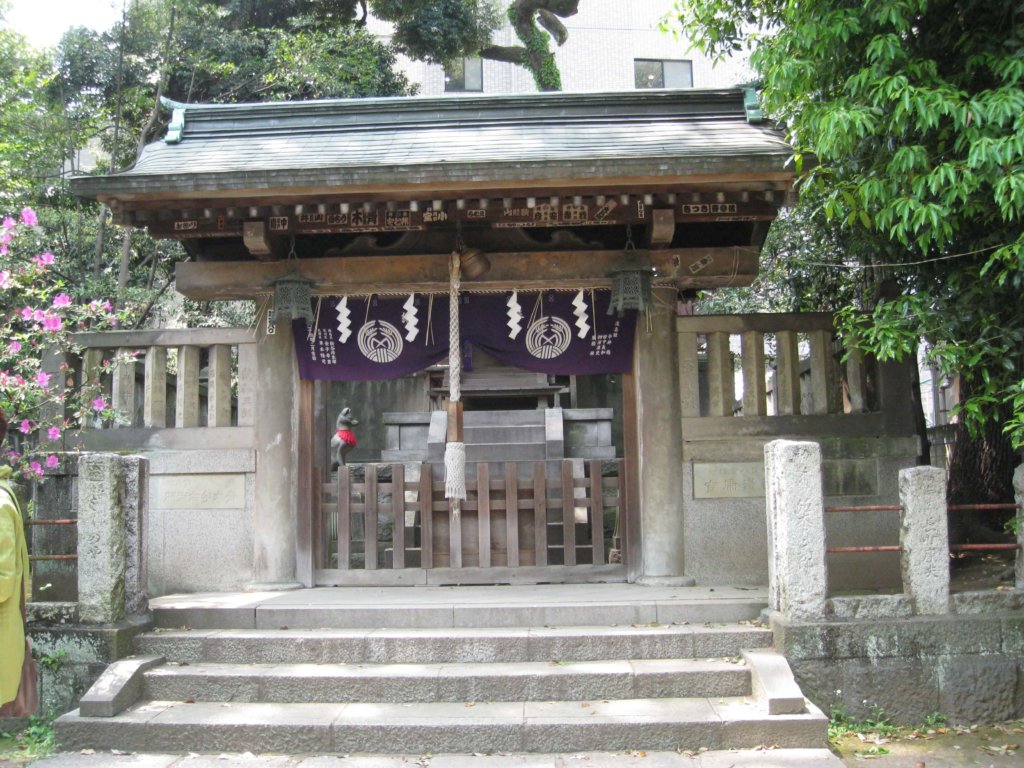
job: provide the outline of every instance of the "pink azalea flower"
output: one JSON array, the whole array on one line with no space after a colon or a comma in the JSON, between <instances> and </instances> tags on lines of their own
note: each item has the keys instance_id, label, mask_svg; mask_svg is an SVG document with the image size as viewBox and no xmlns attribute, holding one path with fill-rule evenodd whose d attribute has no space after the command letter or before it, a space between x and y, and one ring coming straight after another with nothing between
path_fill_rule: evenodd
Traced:
<instances>
[{"instance_id":1,"label":"pink azalea flower","mask_svg":"<svg viewBox=\"0 0 1024 768\"><path fill-rule=\"evenodd\" d=\"M92 409L97 412L100 412L104 410L106 406L105 399L102 397L98 397L92 401Z\"/></svg>"},{"instance_id":2,"label":"pink azalea flower","mask_svg":"<svg viewBox=\"0 0 1024 768\"><path fill-rule=\"evenodd\" d=\"M37 384L44 389L48 387L51 378L50 374L43 371L36 372L35 380L36 384Z\"/></svg>"},{"instance_id":3,"label":"pink azalea flower","mask_svg":"<svg viewBox=\"0 0 1024 768\"><path fill-rule=\"evenodd\" d=\"M63 326L62 320L59 316L53 315L46 315L43 321L43 326L45 330L52 332L59 331Z\"/></svg>"},{"instance_id":4,"label":"pink azalea flower","mask_svg":"<svg viewBox=\"0 0 1024 768\"><path fill-rule=\"evenodd\" d=\"M26 207L21 211L21 222L27 226L33 227L37 225L38 223L37 215L33 209Z\"/></svg>"},{"instance_id":5,"label":"pink azalea flower","mask_svg":"<svg viewBox=\"0 0 1024 768\"><path fill-rule=\"evenodd\" d=\"M103 300L102 305L103 309L108 312L112 312L113 308L111 302L108 300Z\"/></svg>"},{"instance_id":6,"label":"pink azalea flower","mask_svg":"<svg viewBox=\"0 0 1024 768\"><path fill-rule=\"evenodd\" d=\"M38 309L34 311L34 321L41 322L46 318L46 314L42 309Z\"/></svg>"},{"instance_id":7,"label":"pink azalea flower","mask_svg":"<svg viewBox=\"0 0 1024 768\"><path fill-rule=\"evenodd\" d=\"M19 431L24 434L28 434L31 432L32 428L31 422L27 419L24 419L20 424Z\"/></svg>"},{"instance_id":8,"label":"pink azalea flower","mask_svg":"<svg viewBox=\"0 0 1024 768\"><path fill-rule=\"evenodd\" d=\"M33 258L33 261L40 267L51 265L55 262L55 256L50 252L45 252Z\"/></svg>"},{"instance_id":9,"label":"pink azalea flower","mask_svg":"<svg viewBox=\"0 0 1024 768\"><path fill-rule=\"evenodd\" d=\"M15 341L11 341L8 347L9 352L13 354L19 353L22 347L21 342Z\"/></svg>"},{"instance_id":10,"label":"pink azalea flower","mask_svg":"<svg viewBox=\"0 0 1024 768\"><path fill-rule=\"evenodd\" d=\"M57 456L52 454L48 455L45 461L46 467L52 469L56 469L59 464L59 460Z\"/></svg>"},{"instance_id":11,"label":"pink azalea flower","mask_svg":"<svg viewBox=\"0 0 1024 768\"><path fill-rule=\"evenodd\" d=\"M44 474L42 466L39 461L34 461L30 463L30 472L34 475L38 477Z\"/></svg>"},{"instance_id":12,"label":"pink azalea flower","mask_svg":"<svg viewBox=\"0 0 1024 768\"><path fill-rule=\"evenodd\" d=\"M34 310L26 305L20 312L21 317L25 320L31 320L34 314Z\"/></svg>"},{"instance_id":13,"label":"pink azalea flower","mask_svg":"<svg viewBox=\"0 0 1024 768\"><path fill-rule=\"evenodd\" d=\"M47 432L47 436L49 440L54 441L60 439L61 435L61 430L56 427L50 427Z\"/></svg>"},{"instance_id":14,"label":"pink azalea flower","mask_svg":"<svg viewBox=\"0 0 1024 768\"><path fill-rule=\"evenodd\" d=\"M70 306L72 302L70 296L66 294L62 293L57 295L53 300L52 305L55 308L60 308Z\"/></svg>"}]
</instances>

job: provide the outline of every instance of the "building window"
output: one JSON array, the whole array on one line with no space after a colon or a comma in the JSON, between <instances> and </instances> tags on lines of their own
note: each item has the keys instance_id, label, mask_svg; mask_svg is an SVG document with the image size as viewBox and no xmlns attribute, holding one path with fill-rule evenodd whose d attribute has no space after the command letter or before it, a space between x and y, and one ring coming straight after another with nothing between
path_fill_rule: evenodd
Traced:
<instances>
[{"instance_id":1,"label":"building window","mask_svg":"<svg viewBox=\"0 0 1024 768\"><path fill-rule=\"evenodd\" d=\"M467 57L454 61L445 67L445 92L483 92L482 59L477 57Z\"/></svg>"},{"instance_id":2,"label":"building window","mask_svg":"<svg viewBox=\"0 0 1024 768\"><path fill-rule=\"evenodd\" d=\"M692 62L688 60L664 60L636 59L634 62L635 88L693 88Z\"/></svg>"}]
</instances>

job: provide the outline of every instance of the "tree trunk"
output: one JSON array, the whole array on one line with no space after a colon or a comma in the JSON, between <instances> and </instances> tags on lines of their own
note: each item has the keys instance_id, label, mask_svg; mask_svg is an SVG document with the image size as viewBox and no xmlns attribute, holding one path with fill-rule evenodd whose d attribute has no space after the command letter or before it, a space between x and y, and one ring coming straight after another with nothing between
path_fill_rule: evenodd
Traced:
<instances>
[{"instance_id":1,"label":"tree trunk","mask_svg":"<svg viewBox=\"0 0 1024 768\"><path fill-rule=\"evenodd\" d=\"M972 436L962 423L957 425L949 468L949 480L947 488L947 500L951 504L1005 503L1014 501L1012 477L1017 457L1009 440L1002 430L1006 414L996 413L991 415L979 434ZM992 543L1006 538L1005 523L1014 516L1012 511L985 511L981 512L950 512L950 539L952 543ZM961 379L961 398L969 396L969 383Z\"/></svg>"},{"instance_id":2,"label":"tree trunk","mask_svg":"<svg viewBox=\"0 0 1024 768\"><path fill-rule=\"evenodd\" d=\"M558 17L564 18L577 12L579 0L515 0L510 9L510 17L514 29L523 46L489 46L478 51L481 58L518 64L531 71L539 91L560 91L562 87L560 75L554 56L549 47L549 34L560 46L567 40L568 32ZM538 26L538 18L546 33Z\"/></svg>"}]
</instances>

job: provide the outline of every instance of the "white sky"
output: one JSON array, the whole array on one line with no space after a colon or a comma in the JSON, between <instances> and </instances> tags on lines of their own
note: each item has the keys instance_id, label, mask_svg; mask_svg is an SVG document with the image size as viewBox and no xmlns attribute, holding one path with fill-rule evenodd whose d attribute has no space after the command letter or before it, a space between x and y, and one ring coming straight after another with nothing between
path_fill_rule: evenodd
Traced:
<instances>
[{"instance_id":1,"label":"white sky","mask_svg":"<svg viewBox=\"0 0 1024 768\"><path fill-rule=\"evenodd\" d=\"M10 0L10 9L6 16L5 25L13 28L27 37L30 43L37 47L54 47L68 27L81 26L102 30L109 28L121 15L122 0Z\"/></svg>"}]
</instances>

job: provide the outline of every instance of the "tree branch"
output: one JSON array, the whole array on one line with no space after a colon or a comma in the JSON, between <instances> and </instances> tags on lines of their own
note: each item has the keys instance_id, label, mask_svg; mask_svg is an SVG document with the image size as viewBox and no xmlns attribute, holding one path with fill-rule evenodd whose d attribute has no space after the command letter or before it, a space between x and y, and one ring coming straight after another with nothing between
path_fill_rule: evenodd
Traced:
<instances>
[{"instance_id":1,"label":"tree branch","mask_svg":"<svg viewBox=\"0 0 1024 768\"><path fill-rule=\"evenodd\" d=\"M554 14L546 9L543 8L538 10L538 21L542 27L550 33L558 46L562 46L568 38L568 32L566 28Z\"/></svg>"},{"instance_id":2,"label":"tree branch","mask_svg":"<svg viewBox=\"0 0 1024 768\"><path fill-rule=\"evenodd\" d=\"M485 59L510 63L528 67L529 63L528 51L524 47L518 46L489 46L482 49L477 53L480 57Z\"/></svg>"}]
</instances>

